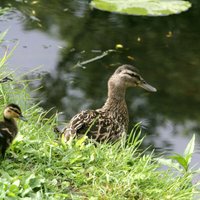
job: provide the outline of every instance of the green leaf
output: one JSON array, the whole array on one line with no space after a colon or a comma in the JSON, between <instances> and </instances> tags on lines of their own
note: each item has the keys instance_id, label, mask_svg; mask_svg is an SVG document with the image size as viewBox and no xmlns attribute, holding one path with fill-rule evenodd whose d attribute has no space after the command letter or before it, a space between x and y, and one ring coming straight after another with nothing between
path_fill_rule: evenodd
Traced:
<instances>
[{"instance_id":1,"label":"green leaf","mask_svg":"<svg viewBox=\"0 0 200 200\"><path fill-rule=\"evenodd\" d=\"M30 186L32 189L37 188L42 186L42 185L45 181L45 179L39 178L34 178L30 180Z\"/></svg>"},{"instance_id":2,"label":"green leaf","mask_svg":"<svg viewBox=\"0 0 200 200\"><path fill-rule=\"evenodd\" d=\"M184 152L184 156L187 162L190 163L193 152L194 154L195 140L195 133L192 138L188 144Z\"/></svg>"},{"instance_id":3,"label":"green leaf","mask_svg":"<svg viewBox=\"0 0 200 200\"><path fill-rule=\"evenodd\" d=\"M6 194L10 197L14 197L15 198L16 197L15 193L11 192L9 192Z\"/></svg>"},{"instance_id":4,"label":"green leaf","mask_svg":"<svg viewBox=\"0 0 200 200\"><path fill-rule=\"evenodd\" d=\"M188 163L187 162L183 156L178 154L173 155L175 156L170 156L170 158L177 161L185 170L186 172L188 169Z\"/></svg>"},{"instance_id":5,"label":"green leaf","mask_svg":"<svg viewBox=\"0 0 200 200\"><path fill-rule=\"evenodd\" d=\"M17 194L19 190L18 186L17 186L13 184L13 185L10 186L9 191L10 192L12 193ZM15 196L16 196L16 195L15 194Z\"/></svg>"},{"instance_id":6,"label":"green leaf","mask_svg":"<svg viewBox=\"0 0 200 200\"><path fill-rule=\"evenodd\" d=\"M90 3L93 8L111 12L115 12L123 14L137 15L146 16L164 16L173 14L177 14L187 10L191 7L191 3L187 1L179 0L94 0Z\"/></svg>"}]
</instances>

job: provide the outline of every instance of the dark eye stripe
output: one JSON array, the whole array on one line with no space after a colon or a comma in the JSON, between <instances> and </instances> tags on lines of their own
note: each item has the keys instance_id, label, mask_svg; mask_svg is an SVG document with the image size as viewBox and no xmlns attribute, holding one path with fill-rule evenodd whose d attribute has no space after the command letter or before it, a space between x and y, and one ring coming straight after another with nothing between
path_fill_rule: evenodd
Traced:
<instances>
[{"instance_id":1,"label":"dark eye stripe","mask_svg":"<svg viewBox=\"0 0 200 200\"><path fill-rule=\"evenodd\" d=\"M129 76L134 77L140 80L141 80L141 78L138 74L132 73L127 73Z\"/></svg>"},{"instance_id":2,"label":"dark eye stripe","mask_svg":"<svg viewBox=\"0 0 200 200\"><path fill-rule=\"evenodd\" d=\"M20 115L21 113L18 109L14 108L9 107L11 108L9 109Z\"/></svg>"}]
</instances>

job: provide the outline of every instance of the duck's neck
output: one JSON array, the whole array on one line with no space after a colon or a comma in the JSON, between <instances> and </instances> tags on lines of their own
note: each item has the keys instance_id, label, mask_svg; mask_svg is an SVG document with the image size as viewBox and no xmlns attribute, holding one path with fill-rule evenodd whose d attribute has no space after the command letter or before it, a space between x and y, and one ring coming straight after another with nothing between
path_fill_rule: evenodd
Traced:
<instances>
[{"instance_id":1,"label":"duck's neck","mask_svg":"<svg viewBox=\"0 0 200 200\"><path fill-rule=\"evenodd\" d=\"M102 108L103 110L112 112L116 112L120 115L121 114L126 115L124 116L128 117L128 112L126 103L125 98L126 88L124 87L114 85L110 84L109 86L108 84L108 96L106 101L103 107Z\"/></svg>"}]
</instances>

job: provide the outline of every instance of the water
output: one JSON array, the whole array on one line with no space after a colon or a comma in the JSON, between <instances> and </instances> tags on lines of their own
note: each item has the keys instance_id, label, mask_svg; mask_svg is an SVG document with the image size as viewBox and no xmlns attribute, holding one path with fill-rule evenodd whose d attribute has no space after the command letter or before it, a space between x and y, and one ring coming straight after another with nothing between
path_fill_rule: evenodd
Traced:
<instances>
[{"instance_id":1,"label":"water","mask_svg":"<svg viewBox=\"0 0 200 200\"><path fill-rule=\"evenodd\" d=\"M107 80L110 75L119 64L127 63L135 65L140 71L144 78L159 91L154 94L150 94L139 88L129 90L127 96L131 126L141 120L146 128L147 135L145 141L161 151L183 153L186 146L194 132L197 136L196 147L196 152L193 158L193 165L199 163L200 155L200 127L199 123L200 119L199 107L200 101L200 58L199 54L200 46L200 27L199 14L200 4L197 0L192 0L193 6L187 13L165 17L138 17L121 15L89 9L87 2L82 0L56 1L49 1L47 5L45 0L35 1L7 1L0 0L1 7L10 6L14 9L0 19L0 32L9 29L4 47L1 47L0 54L8 45L10 49L19 40L18 46L8 64L10 68L20 74L40 66L36 74L43 74L44 78L42 82L43 88L39 90L37 96L46 110L54 106L57 111L62 111L61 120L68 120L75 114L83 109L100 107L104 103L107 92ZM80 67L76 64L101 55L107 50L115 50L102 58ZM117 44L123 45L122 49L115 49Z\"/></svg>"}]
</instances>

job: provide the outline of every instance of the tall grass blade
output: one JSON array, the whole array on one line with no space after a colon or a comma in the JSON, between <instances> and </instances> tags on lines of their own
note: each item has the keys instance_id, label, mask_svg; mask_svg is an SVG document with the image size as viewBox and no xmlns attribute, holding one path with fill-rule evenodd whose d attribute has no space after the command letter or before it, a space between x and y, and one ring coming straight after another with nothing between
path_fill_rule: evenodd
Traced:
<instances>
[{"instance_id":1,"label":"tall grass blade","mask_svg":"<svg viewBox=\"0 0 200 200\"><path fill-rule=\"evenodd\" d=\"M1 33L0 34L0 45L2 43L8 31L7 29L6 31L5 31Z\"/></svg>"},{"instance_id":2,"label":"tall grass blade","mask_svg":"<svg viewBox=\"0 0 200 200\"><path fill-rule=\"evenodd\" d=\"M188 144L184 152L184 156L187 162L188 163L192 162L191 161L192 156L194 152L195 144L195 133L192 138Z\"/></svg>"}]
</instances>

